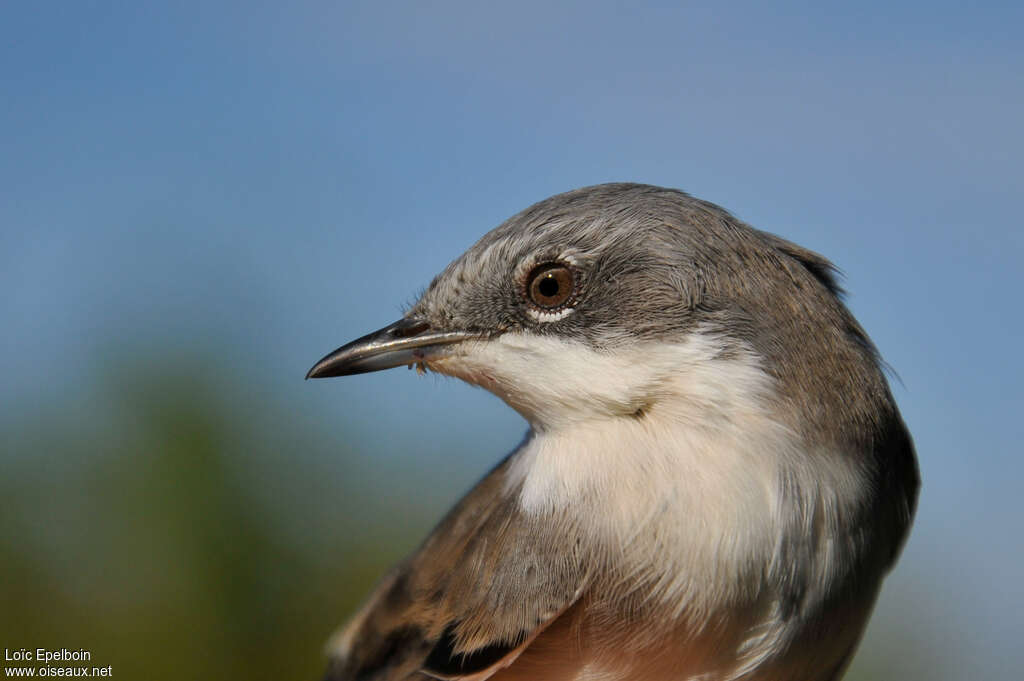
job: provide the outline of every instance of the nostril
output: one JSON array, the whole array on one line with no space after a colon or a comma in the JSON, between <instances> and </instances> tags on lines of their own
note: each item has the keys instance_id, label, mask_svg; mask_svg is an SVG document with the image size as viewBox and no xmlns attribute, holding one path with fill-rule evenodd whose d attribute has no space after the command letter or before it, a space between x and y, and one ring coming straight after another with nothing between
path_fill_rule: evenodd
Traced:
<instances>
[{"instance_id":1,"label":"nostril","mask_svg":"<svg viewBox=\"0 0 1024 681\"><path fill-rule=\"evenodd\" d=\"M410 321L397 325L391 330L391 335L396 338L403 338L417 335L428 329L429 325L427 322L418 320L414 321Z\"/></svg>"}]
</instances>

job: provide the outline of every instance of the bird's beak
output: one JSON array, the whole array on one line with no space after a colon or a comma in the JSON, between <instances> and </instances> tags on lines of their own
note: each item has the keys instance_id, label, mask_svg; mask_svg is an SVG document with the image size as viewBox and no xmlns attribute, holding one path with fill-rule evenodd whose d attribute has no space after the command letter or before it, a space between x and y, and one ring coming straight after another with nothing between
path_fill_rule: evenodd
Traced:
<instances>
[{"instance_id":1,"label":"bird's beak","mask_svg":"<svg viewBox=\"0 0 1024 681\"><path fill-rule=\"evenodd\" d=\"M351 375L381 370L404 365L419 364L446 352L451 345L465 340L482 337L477 333L435 330L425 320L414 317L406 317L390 325L355 340L339 348L318 361L307 373L306 378L321 378Z\"/></svg>"}]
</instances>

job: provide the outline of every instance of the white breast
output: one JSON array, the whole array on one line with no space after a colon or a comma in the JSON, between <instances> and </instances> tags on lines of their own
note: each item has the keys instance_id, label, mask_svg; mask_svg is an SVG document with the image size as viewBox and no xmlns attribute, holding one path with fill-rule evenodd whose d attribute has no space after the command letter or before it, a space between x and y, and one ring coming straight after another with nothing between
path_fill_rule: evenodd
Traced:
<instances>
[{"instance_id":1,"label":"white breast","mask_svg":"<svg viewBox=\"0 0 1024 681\"><path fill-rule=\"evenodd\" d=\"M708 614L751 602L771 575L783 571L781 546L790 548L784 559L805 561L809 586L824 594L850 561L845 542L826 536L812 541L815 525L837 535L844 534L843 519L852 517L864 491L864 476L850 457L806 451L800 438L782 423L779 399L759 357L748 351L722 352L723 342L711 334L695 332L680 343L638 345L618 352L597 352L581 344L523 334L509 334L473 346L467 353L431 367L488 388L523 414L533 426L532 436L515 455L509 485L518 487L522 509L584 527L629 580L649 584L650 594L679 615L699 621ZM788 635L781 623L765 622L744 654L752 664L784 646ZM789 496L796 490L802 503Z\"/></svg>"}]
</instances>

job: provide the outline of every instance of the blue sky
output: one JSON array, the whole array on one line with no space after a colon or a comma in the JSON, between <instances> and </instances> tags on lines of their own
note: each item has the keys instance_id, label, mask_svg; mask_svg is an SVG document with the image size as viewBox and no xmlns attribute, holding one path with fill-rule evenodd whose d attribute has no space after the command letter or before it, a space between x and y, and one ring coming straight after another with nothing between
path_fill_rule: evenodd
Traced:
<instances>
[{"instance_id":1,"label":"blue sky","mask_svg":"<svg viewBox=\"0 0 1024 681\"><path fill-rule=\"evenodd\" d=\"M743 219L829 256L844 272L851 306L899 376L893 387L920 450L924 485L917 528L880 604L868 641L883 647L886 623L927 622L911 654L948 654L947 678L1011 678L1021 659L1015 635L1024 623L1024 551L1021 547L1021 304L1024 249L1019 204L1024 188L1023 8L1009 3L865 3L837 8L808 4L522 3L496 8L480 3L74 3L7 3L0 11L0 287L5 332L0 339L0 407L14 415L75 390L112 356L155 348L168 353L208 352L322 422L345 419L376 443L372 459L429 480L439 498L449 499L519 440L525 424L497 400L456 383L392 372L341 381L302 383L304 371L328 350L393 320L446 263L507 216L550 194L597 182L626 179L678 187L724 206Z\"/></svg>"}]
</instances>

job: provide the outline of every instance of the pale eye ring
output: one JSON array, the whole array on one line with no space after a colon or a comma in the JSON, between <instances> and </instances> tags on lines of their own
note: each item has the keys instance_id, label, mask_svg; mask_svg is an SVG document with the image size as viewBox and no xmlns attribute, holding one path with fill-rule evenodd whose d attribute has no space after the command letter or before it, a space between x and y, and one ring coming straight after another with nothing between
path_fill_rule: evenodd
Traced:
<instances>
[{"instance_id":1,"label":"pale eye ring","mask_svg":"<svg viewBox=\"0 0 1024 681\"><path fill-rule=\"evenodd\" d=\"M525 293L530 303L545 311L555 311L569 306L574 300L577 283L575 274L570 266L560 262L549 262L536 266L529 274L526 279Z\"/></svg>"}]
</instances>

